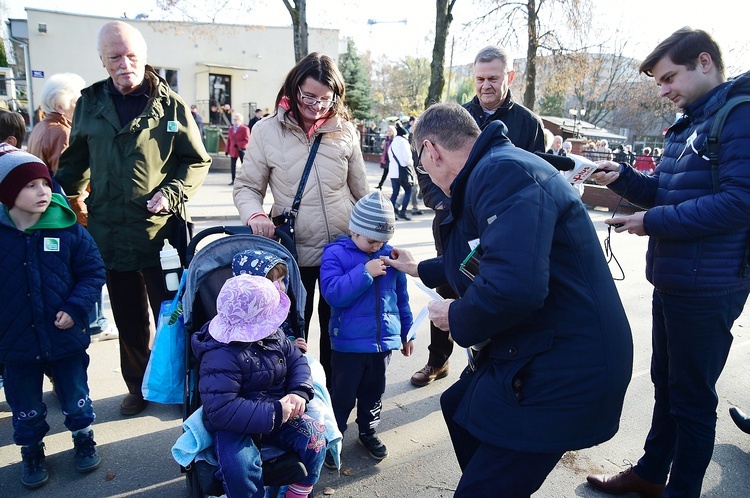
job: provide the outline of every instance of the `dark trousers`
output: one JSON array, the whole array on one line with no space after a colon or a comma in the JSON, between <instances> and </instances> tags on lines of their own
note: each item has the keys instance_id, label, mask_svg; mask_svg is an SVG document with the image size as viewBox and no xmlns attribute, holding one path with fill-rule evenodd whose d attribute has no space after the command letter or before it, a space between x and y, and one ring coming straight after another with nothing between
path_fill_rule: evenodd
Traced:
<instances>
[{"instance_id":1,"label":"dark trousers","mask_svg":"<svg viewBox=\"0 0 750 498\"><path fill-rule=\"evenodd\" d=\"M456 383L445 391L440 399L442 411L447 425L456 456L463 473L453 497L492 498L500 496L504 498L527 498L540 488L547 476L553 469L565 452L539 453L522 452L499 447L480 441L454 421L454 416L473 377L465 374Z\"/></svg>"},{"instance_id":2,"label":"dark trousers","mask_svg":"<svg viewBox=\"0 0 750 498\"><path fill-rule=\"evenodd\" d=\"M331 396L333 409L338 427L342 434L346 431L348 418L356 402L357 408L357 415L356 422L360 434L373 434L380 421L380 417L382 406L382 398L386 385L386 370L391 358L391 351L376 353L348 353L332 351L333 381Z\"/></svg>"},{"instance_id":3,"label":"dark trousers","mask_svg":"<svg viewBox=\"0 0 750 498\"><path fill-rule=\"evenodd\" d=\"M231 157L230 163L231 171L231 180L234 181L236 176L236 167L238 159L239 159L241 165L244 162L245 150L239 150L239 157Z\"/></svg>"},{"instance_id":4,"label":"dark trousers","mask_svg":"<svg viewBox=\"0 0 750 498\"><path fill-rule=\"evenodd\" d=\"M715 386L727 359L732 341L731 327L742 311L748 296L747 289L730 294L717 296L677 296L654 291L652 302L652 349L651 376L655 389L655 401L651 427L644 446L644 454L635 468L638 475L651 482L664 483L669 478L663 497L699 497L705 472L713 453L718 400Z\"/></svg>"},{"instance_id":5,"label":"dark trousers","mask_svg":"<svg viewBox=\"0 0 750 498\"><path fill-rule=\"evenodd\" d=\"M161 268L153 267L137 271L123 271L107 270L107 284L113 315L119 331L120 358L122 375L130 394L141 395L141 387L146 366L150 355L149 344L151 329L150 313L155 326L158 321L158 316L161 302L167 299Z\"/></svg>"},{"instance_id":6,"label":"dark trousers","mask_svg":"<svg viewBox=\"0 0 750 498\"><path fill-rule=\"evenodd\" d=\"M394 207L394 210L398 212L399 209L396 205L401 185L399 178L391 178L392 188L392 192L391 201ZM411 186L404 188L404 194L401 208L400 209L400 216L406 216L407 205L409 204L412 188Z\"/></svg>"},{"instance_id":7,"label":"dark trousers","mask_svg":"<svg viewBox=\"0 0 750 498\"><path fill-rule=\"evenodd\" d=\"M453 341L450 336L449 332L440 329L430 322L431 341L429 347L428 365L434 368L440 368L445 365L452 353L454 345ZM442 246L439 227L442 222L447 218L449 211L445 210L436 210L432 225L432 229L438 257L442 254ZM436 292L445 299L458 299L459 297L455 292L451 286L446 284L436 288Z\"/></svg>"},{"instance_id":8,"label":"dark trousers","mask_svg":"<svg viewBox=\"0 0 750 498\"><path fill-rule=\"evenodd\" d=\"M448 331L441 330L430 321L430 333L431 340L428 347L429 351L428 361L428 365L434 368L440 368L444 366L449 359L453 351L454 343ZM447 299L458 299L458 295L455 293L450 285L443 285L436 288L438 294Z\"/></svg>"},{"instance_id":9,"label":"dark trousers","mask_svg":"<svg viewBox=\"0 0 750 498\"><path fill-rule=\"evenodd\" d=\"M319 320L320 333L319 350L319 360L326 374L327 387L330 389L332 376L331 367L331 346L328 328L331 314L331 309L329 304L325 300L320 294L317 308ZM320 277L320 266L313 267L299 267L302 282L307 294L304 313L305 325L305 340L308 340L311 319L313 312L313 301L316 287L316 283Z\"/></svg>"},{"instance_id":10,"label":"dark trousers","mask_svg":"<svg viewBox=\"0 0 750 498\"><path fill-rule=\"evenodd\" d=\"M41 362L9 363L5 365L4 386L7 400L12 410L13 439L16 445L30 445L40 442L50 429L46 421L47 408L43 400L42 386L45 373L49 375L54 382L56 395L65 418L65 426L71 431L83 429L91 425L95 418L87 380L87 370L89 363L89 356L84 350L76 354L55 361Z\"/></svg>"},{"instance_id":11,"label":"dark trousers","mask_svg":"<svg viewBox=\"0 0 750 498\"><path fill-rule=\"evenodd\" d=\"M386 164L380 164L383 169L383 173L377 187L379 189L381 189L386 180L388 176L389 171L389 167L388 163L384 163Z\"/></svg>"}]
</instances>

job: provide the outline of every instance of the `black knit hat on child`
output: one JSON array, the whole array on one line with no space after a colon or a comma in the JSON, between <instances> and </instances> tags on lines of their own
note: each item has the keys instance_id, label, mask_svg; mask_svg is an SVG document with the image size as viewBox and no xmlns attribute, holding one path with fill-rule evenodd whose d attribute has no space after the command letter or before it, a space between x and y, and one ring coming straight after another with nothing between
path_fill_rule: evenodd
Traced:
<instances>
[{"instance_id":1,"label":"black knit hat on child","mask_svg":"<svg viewBox=\"0 0 750 498\"><path fill-rule=\"evenodd\" d=\"M22 188L30 182L39 178L43 178L52 183L49 171L46 165L38 158L22 150L6 146L0 152L0 202L10 209L14 206L17 197Z\"/></svg>"},{"instance_id":2,"label":"black knit hat on child","mask_svg":"<svg viewBox=\"0 0 750 498\"><path fill-rule=\"evenodd\" d=\"M368 238L382 242L386 242L390 240L394 234L395 230L395 215L393 207L389 199L379 192L373 192L361 198L354 206L350 219L349 229L353 232Z\"/></svg>"}]
</instances>

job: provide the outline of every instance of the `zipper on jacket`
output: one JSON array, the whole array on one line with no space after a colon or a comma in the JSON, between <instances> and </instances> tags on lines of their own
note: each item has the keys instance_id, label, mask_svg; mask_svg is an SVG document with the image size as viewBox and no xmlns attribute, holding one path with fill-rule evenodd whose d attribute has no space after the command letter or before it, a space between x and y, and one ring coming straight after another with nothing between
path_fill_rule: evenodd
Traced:
<instances>
[{"instance_id":1,"label":"zipper on jacket","mask_svg":"<svg viewBox=\"0 0 750 498\"><path fill-rule=\"evenodd\" d=\"M319 199L323 216L327 240L330 241L331 237L324 196L322 190L322 185L318 170L316 164L315 160L313 160L312 170L314 170L317 182ZM312 142L308 138L308 157L312 146Z\"/></svg>"},{"instance_id":2,"label":"zipper on jacket","mask_svg":"<svg viewBox=\"0 0 750 498\"><path fill-rule=\"evenodd\" d=\"M373 278L374 282L376 297L375 303L376 317L376 321L377 329L376 338L377 352L382 352L381 342L382 330L382 323L381 317L380 306L379 287L378 278ZM373 256L374 253L369 255L370 260L374 259Z\"/></svg>"}]
</instances>

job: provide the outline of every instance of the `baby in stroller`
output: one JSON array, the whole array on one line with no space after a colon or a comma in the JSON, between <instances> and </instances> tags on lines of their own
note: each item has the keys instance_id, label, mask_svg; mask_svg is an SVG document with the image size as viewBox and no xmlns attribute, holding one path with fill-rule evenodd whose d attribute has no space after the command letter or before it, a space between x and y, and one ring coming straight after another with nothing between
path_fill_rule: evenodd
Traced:
<instances>
[{"instance_id":1,"label":"baby in stroller","mask_svg":"<svg viewBox=\"0 0 750 498\"><path fill-rule=\"evenodd\" d=\"M235 255L232 260L232 272L234 276L245 274L265 277L269 280L279 285L281 291L286 292L288 271L286 263L283 258L270 252L256 249L248 249L240 252ZM308 348L304 337L296 337L296 333L287 319L280 327L293 344L299 348L305 354Z\"/></svg>"},{"instance_id":2,"label":"baby in stroller","mask_svg":"<svg viewBox=\"0 0 750 498\"><path fill-rule=\"evenodd\" d=\"M217 474L223 482L226 495L260 498L265 494L262 484L262 467L257 448L260 442L296 452L307 469L308 475L299 482L289 485L285 498L307 497L318 479L325 456L326 442L324 426L304 413L306 405L314 395L310 367L300 350L291 343L280 328L289 313L290 300L278 285L263 277L244 274L228 279L224 284L217 299L217 315L191 336L191 346L201 365L198 386L203 405L206 429L214 433L214 447L219 465Z\"/></svg>"}]
</instances>

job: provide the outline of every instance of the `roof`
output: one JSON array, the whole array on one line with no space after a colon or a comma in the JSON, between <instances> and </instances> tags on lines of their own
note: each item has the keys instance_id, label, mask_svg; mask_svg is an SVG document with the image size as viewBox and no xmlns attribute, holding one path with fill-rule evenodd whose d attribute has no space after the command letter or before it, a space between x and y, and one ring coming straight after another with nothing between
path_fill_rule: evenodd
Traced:
<instances>
[{"instance_id":1,"label":"roof","mask_svg":"<svg viewBox=\"0 0 750 498\"><path fill-rule=\"evenodd\" d=\"M617 141L627 141L628 137L607 131L606 129L597 127L591 123L581 120L574 121L572 118L564 118L553 116L540 116L542 120L550 123L560 128L561 131L572 135L576 135L576 130L575 123L578 123L577 131L583 136L588 138L614 140Z\"/></svg>"}]
</instances>

